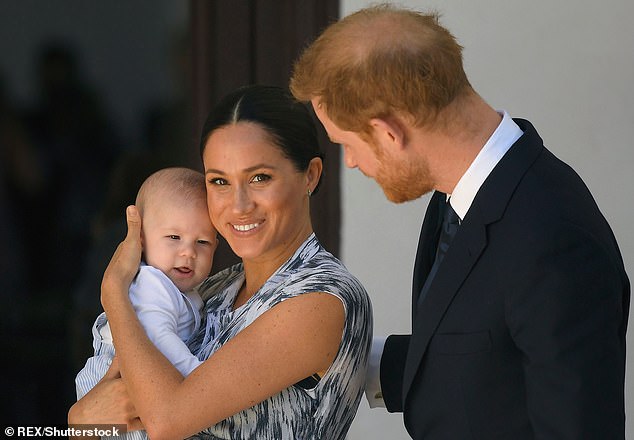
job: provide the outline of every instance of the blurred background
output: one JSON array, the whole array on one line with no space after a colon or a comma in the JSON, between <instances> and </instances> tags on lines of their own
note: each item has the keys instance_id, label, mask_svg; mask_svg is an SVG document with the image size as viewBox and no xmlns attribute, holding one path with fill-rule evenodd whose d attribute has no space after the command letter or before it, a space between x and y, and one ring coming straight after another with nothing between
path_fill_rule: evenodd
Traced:
<instances>
[{"instance_id":1,"label":"blurred background","mask_svg":"<svg viewBox=\"0 0 634 440\"><path fill-rule=\"evenodd\" d=\"M148 2L120 2L118 7L110 3L75 1L44 2L30 0L0 2L0 218L3 240L0 250L0 298L2 306L3 402L2 418L5 423L62 425L68 408L74 400L74 375L91 350L90 322L99 312L99 274L123 233L122 206L132 202L140 181L161 162L190 160L176 149L191 143L193 132L182 123L189 117L185 60L188 35L188 11L186 2L158 1L150 9Z\"/></svg>"}]
</instances>

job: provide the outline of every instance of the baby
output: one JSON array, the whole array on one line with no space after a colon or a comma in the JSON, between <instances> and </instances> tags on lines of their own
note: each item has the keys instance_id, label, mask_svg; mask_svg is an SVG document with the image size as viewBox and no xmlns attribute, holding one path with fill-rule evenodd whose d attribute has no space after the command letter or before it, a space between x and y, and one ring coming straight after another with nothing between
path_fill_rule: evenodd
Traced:
<instances>
[{"instance_id":1,"label":"baby","mask_svg":"<svg viewBox=\"0 0 634 440\"><path fill-rule=\"evenodd\" d=\"M217 234L209 218L206 201L205 180L201 173L185 168L167 168L154 173L144 182L139 190L135 203L142 218L142 229L143 261L129 291L129 295L138 317L149 338L185 377L201 363L188 349L186 342L200 325L200 311L204 303L195 288L209 276L217 243ZM112 337L106 315L102 313L96 320L92 328L94 356L88 359L85 366L76 377L77 399L83 397L105 375L115 353ZM130 432L127 438L146 438L145 432Z\"/></svg>"}]
</instances>

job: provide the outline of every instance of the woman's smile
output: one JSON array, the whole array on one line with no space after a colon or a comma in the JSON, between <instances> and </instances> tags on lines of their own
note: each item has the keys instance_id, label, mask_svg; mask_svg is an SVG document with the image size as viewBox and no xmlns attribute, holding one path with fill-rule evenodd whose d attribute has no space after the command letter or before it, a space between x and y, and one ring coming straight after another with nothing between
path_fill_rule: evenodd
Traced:
<instances>
[{"instance_id":1,"label":"woman's smile","mask_svg":"<svg viewBox=\"0 0 634 440\"><path fill-rule=\"evenodd\" d=\"M232 224L232 226L236 231L243 232L248 232L253 230L259 227L261 223L259 221L258 223L244 224Z\"/></svg>"},{"instance_id":2,"label":"woman's smile","mask_svg":"<svg viewBox=\"0 0 634 440\"><path fill-rule=\"evenodd\" d=\"M235 253L245 261L258 260L268 260L273 268L281 264L293 254L294 244L298 245L305 240L313 230L305 213L308 207L307 189L311 183L307 173L298 171L294 164L271 139L267 132L257 123L241 122L217 129L209 136L203 156L206 173L209 214Z\"/></svg>"}]
</instances>

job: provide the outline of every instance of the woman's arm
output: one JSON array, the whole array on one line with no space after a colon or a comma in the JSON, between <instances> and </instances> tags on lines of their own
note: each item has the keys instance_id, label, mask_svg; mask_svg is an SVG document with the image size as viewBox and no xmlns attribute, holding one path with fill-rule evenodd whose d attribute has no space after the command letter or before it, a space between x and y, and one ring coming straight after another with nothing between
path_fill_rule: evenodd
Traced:
<instances>
[{"instance_id":1,"label":"woman's arm","mask_svg":"<svg viewBox=\"0 0 634 440\"><path fill-rule=\"evenodd\" d=\"M133 280L130 271L136 255L140 255L139 233L140 223L136 210L131 209L128 216L129 232L106 271L102 285L102 301L109 319L124 381L149 437L154 439L187 437L273 395L316 372L328 369L338 351L344 324L344 308L340 299L332 295L318 292L304 295L284 301L262 315L219 350L185 379L148 339L136 316L128 298L126 280Z\"/></svg>"},{"instance_id":2,"label":"woman's arm","mask_svg":"<svg viewBox=\"0 0 634 440\"><path fill-rule=\"evenodd\" d=\"M68 426L77 425L125 425L128 431L143 429L133 405L129 398L125 385L122 381L116 356L110 367L100 382L70 408L68 415Z\"/></svg>"},{"instance_id":3,"label":"woman's arm","mask_svg":"<svg viewBox=\"0 0 634 440\"><path fill-rule=\"evenodd\" d=\"M108 371L101 381L69 409L68 420L69 425L86 424L117 424L126 425L128 430L143 429L120 373L119 366L116 356ZM128 225L128 233L126 238L117 248L106 271L102 285L106 284L109 290L124 289L127 296L127 290L138 268L141 253L140 234L141 221L136 208L131 207L127 209Z\"/></svg>"}]
</instances>

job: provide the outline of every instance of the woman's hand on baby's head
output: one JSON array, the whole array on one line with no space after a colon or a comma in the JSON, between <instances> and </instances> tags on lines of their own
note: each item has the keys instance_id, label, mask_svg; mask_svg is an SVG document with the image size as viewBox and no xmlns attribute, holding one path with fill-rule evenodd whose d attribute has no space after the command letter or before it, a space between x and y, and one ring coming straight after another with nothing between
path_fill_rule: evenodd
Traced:
<instances>
[{"instance_id":1,"label":"woman's hand on baby's head","mask_svg":"<svg viewBox=\"0 0 634 440\"><path fill-rule=\"evenodd\" d=\"M102 301L107 300L106 296L111 293L124 291L126 294L131 283L138 270L141 258L142 247L141 244L141 218L137 208L132 205L126 209L127 229L127 234L124 240L118 246L106 269L102 282Z\"/></svg>"}]
</instances>

